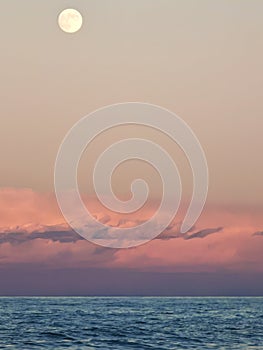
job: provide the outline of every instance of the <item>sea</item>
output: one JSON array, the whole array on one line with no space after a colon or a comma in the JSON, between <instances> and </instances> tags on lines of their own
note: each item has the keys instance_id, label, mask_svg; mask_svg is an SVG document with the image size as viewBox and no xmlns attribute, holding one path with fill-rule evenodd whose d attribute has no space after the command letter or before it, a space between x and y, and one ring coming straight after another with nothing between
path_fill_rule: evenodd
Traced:
<instances>
[{"instance_id":1,"label":"sea","mask_svg":"<svg viewBox=\"0 0 263 350\"><path fill-rule=\"evenodd\" d=\"M239 349L250 350L263 349L263 298L243 297L136 297L1 297L0 302L0 349L32 350L36 349L73 350L80 349L91 350L100 349L107 350L132 349L141 350L196 349L200 350L213 349Z\"/></svg>"}]
</instances>

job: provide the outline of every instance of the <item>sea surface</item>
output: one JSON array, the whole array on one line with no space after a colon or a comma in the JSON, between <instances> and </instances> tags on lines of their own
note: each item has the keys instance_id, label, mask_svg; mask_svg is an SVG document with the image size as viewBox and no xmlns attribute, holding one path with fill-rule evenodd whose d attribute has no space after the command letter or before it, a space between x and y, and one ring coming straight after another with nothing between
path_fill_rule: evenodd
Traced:
<instances>
[{"instance_id":1,"label":"sea surface","mask_svg":"<svg viewBox=\"0 0 263 350\"><path fill-rule=\"evenodd\" d=\"M113 350L124 349L136 349L140 350L193 349L203 350L210 349L241 349L248 350L263 349L263 298L188 298L110 297L57 297L11 298L5 297L0 299L0 349L32 350L37 349L65 349L69 350L82 349L91 350L96 349Z\"/></svg>"}]
</instances>

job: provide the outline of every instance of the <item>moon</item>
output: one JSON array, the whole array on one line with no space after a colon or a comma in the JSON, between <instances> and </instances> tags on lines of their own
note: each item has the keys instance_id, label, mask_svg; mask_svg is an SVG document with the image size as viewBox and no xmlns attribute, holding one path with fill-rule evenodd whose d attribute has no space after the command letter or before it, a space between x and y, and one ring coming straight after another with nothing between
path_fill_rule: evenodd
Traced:
<instances>
[{"instance_id":1,"label":"moon","mask_svg":"<svg viewBox=\"0 0 263 350\"><path fill-rule=\"evenodd\" d=\"M77 10L73 9L65 9L59 14L58 18L58 22L59 26L64 32L69 33L74 33L80 30L81 26L82 28L83 20L82 16Z\"/></svg>"}]
</instances>

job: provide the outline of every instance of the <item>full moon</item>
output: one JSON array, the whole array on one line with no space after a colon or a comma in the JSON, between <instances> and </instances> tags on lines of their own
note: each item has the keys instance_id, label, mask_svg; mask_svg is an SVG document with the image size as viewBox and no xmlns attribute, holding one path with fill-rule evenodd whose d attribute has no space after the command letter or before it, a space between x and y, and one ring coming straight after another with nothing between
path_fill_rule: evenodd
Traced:
<instances>
[{"instance_id":1,"label":"full moon","mask_svg":"<svg viewBox=\"0 0 263 350\"><path fill-rule=\"evenodd\" d=\"M74 33L78 31L82 26L83 21L82 16L77 10L73 9L65 9L59 14L58 19L58 23L60 27L64 32L69 33Z\"/></svg>"}]
</instances>

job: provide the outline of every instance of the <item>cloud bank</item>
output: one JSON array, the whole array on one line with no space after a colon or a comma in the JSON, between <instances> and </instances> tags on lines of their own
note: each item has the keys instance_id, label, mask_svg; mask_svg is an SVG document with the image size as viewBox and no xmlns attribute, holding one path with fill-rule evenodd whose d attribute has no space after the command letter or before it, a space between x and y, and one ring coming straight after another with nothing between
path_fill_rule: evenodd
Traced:
<instances>
[{"instance_id":1,"label":"cloud bank","mask_svg":"<svg viewBox=\"0 0 263 350\"><path fill-rule=\"evenodd\" d=\"M65 223L52 194L38 194L31 190L4 189L0 191L0 269L11 264L41 264L47 266L51 269L61 267L101 268L134 269L139 271L186 272L241 271L263 271L263 238L261 212L251 211L242 211L217 208L206 210L193 229L185 234L181 234L179 230L182 218L177 217L162 234L152 241L136 248L119 250L100 247L85 240L77 234ZM142 223L149 213L126 216L109 212L100 208L90 199L87 203L92 206L94 217L110 226L129 227Z\"/></svg>"}]
</instances>

